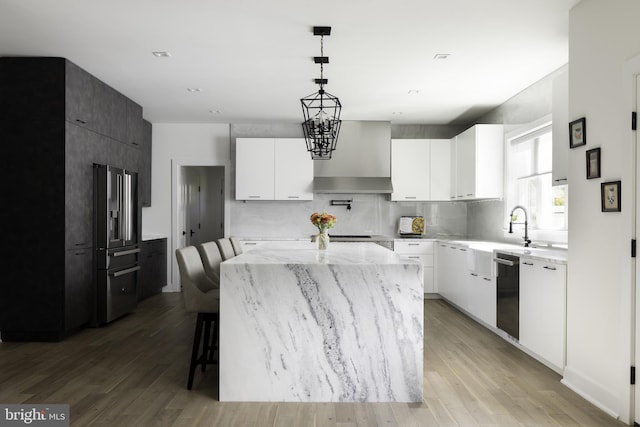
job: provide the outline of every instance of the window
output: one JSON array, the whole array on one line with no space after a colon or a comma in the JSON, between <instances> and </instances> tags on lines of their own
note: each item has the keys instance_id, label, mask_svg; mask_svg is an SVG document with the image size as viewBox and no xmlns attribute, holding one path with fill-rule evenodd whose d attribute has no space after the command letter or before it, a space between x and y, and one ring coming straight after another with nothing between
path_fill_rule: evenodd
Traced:
<instances>
[{"instance_id":1,"label":"window","mask_svg":"<svg viewBox=\"0 0 640 427\"><path fill-rule=\"evenodd\" d=\"M507 175L506 190L507 194L505 206L507 210L505 228L508 227L509 216L514 206L519 205L523 206L527 209L529 230L532 238L538 240L566 243L566 233L568 221L567 202L567 186L552 186L552 131L551 122L536 126L529 126L521 130L507 139ZM514 223L520 223L525 220L521 211L515 211Z\"/></svg>"}]
</instances>

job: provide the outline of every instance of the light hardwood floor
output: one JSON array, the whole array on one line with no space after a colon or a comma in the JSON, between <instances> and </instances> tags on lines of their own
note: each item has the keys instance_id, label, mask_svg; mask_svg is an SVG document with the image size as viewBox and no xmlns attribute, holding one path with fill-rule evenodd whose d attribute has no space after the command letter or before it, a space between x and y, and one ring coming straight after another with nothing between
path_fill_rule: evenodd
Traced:
<instances>
[{"instance_id":1,"label":"light hardwood floor","mask_svg":"<svg viewBox=\"0 0 640 427\"><path fill-rule=\"evenodd\" d=\"M161 294L142 302L136 312L104 328L84 330L61 343L0 343L0 403L67 403L71 405L71 426L293 426L517 426L623 426L562 385L558 375L438 299L425 301L424 402L420 404L286 403L221 403L217 401L217 372L214 366L202 374L198 369L192 391L185 390L195 316L184 311L180 294Z\"/></svg>"}]
</instances>

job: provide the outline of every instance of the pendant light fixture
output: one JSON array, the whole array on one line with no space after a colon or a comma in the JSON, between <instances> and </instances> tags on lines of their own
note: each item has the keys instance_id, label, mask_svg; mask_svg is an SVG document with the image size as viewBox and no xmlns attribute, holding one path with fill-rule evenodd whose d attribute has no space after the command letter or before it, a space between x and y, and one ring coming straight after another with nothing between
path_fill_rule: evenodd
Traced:
<instances>
[{"instance_id":1,"label":"pendant light fixture","mask_svg":"<svg viewBox=\"0 0 640 427\"><path fill-rule=\"evenodd\" d=\"M321 56L314 58L314 62L320 65L320 79L315 79L315 83L319 85L319 90L315 93L301 99L304 120L302 127L308 150L311 154L312 159L330 159L333 151L335 150L341 123L340 119L341 105L339 99L325 91L324 87L328 81L323 75L323 65L329 63L329 58L324 56L323 43L324 36L329 36L331 32L331 27L314 26L313 31L314 35L321 37Z\"/></svg>"}]
</instances>

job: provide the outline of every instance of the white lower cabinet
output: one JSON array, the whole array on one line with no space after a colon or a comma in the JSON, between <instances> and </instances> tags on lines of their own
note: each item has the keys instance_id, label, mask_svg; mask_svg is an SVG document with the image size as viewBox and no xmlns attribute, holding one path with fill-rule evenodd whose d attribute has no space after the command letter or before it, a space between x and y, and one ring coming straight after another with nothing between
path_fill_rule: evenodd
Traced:
<instances>
[{"instance_id":1,"label":"white lower cabinet","mask_svg":"<svg viewBox=\"0 0 640 427\"><path fill-rule=\"evenodd\" d=\"M465 283L469 272L467 266L467 253L466 248L461 246L439 242L437 248L436 289L441 296L459 307L465 309L467 299L465 296Z\"/></svg>"},{"instance_id":2,"label":"white lower cabinet","mask_svg":"<svg viewBox=\"0 0 640 427\"><path fill-rule=\"evenodd\" d=\"M435 287L434 272L434 241L423 239L416 239L411 241L403 240L394 240L394 251L403 258L419 260L423 264L424 284L424 294L432 294L437 292Z\"/></svg>"},{"instance_id":3,"label":"white lower cabinet","mask_svg":"<svg viewBox=\"0 0 640 427\"><path fill-rule=\"evenodd\" d=\"M471 278L468 285L469 290L468 307L469 313L490 326L496 327L496 279L492 274L492 252L473 250L473 269L470 273Z\"/></svg>"},{"instance_id":4,"label":"white lower cabinet","mask_svg":"<svg viewBox=\"0 0 640 427\"><path fill-rule=\"evenodd\" d=\"M519 343L561 370L565 367L566 304L566 264L547 263L536 259L520 258L520 295L519 316L520 334Z\"/></svg>"}]
</instances>

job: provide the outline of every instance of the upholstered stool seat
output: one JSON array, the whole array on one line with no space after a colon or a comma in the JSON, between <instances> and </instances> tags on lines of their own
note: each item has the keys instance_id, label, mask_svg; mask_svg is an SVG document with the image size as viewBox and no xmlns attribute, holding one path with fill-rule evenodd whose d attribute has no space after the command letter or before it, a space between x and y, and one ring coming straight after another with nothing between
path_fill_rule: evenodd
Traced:
<instances>
[{"instance_id":1,"label":"upholstered stool seat","mask_svg":"<svg viewBox=\"0 0 640 427\"><path fill-rule=\"evenodd\" d=\"M207 364L213 364L217 363L214 356L218 342L219 314L219 282L210 279L205 272L203 263L199 253L195 246L189 246L175 250L180 273L181 283L184 295L185 308L188 312L197 312L197 317L187 387L190 391L192 387L196 367L200 364L203 373Z\"/></svg>"}]
</instances>

